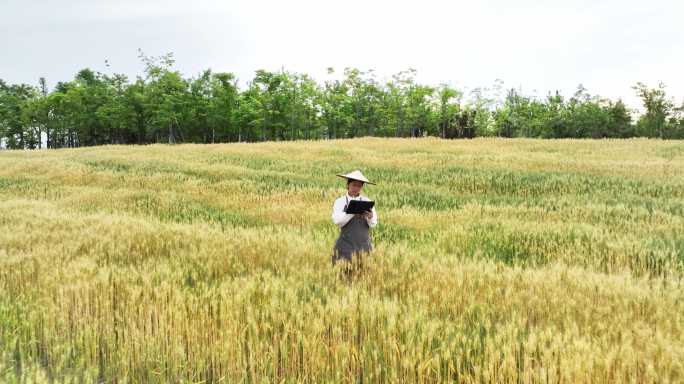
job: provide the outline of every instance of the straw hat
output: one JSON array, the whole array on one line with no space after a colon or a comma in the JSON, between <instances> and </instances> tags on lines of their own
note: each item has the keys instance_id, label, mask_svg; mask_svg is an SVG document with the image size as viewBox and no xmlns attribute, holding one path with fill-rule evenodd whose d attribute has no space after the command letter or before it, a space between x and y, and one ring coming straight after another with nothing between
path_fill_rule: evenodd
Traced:
<instances>
[{"instance_id":1,"label":"straw hat","mask_svg":"<svg viewBox=\"0 0 684 384\"><path fill-rule=\"evenodd\" d=\"M347 174L337 174L337 176L345 178L364 182L369 184L376 185L376 183L371 182L362 174L360 170L355 170Z\"/></svg>"}]
</instances>

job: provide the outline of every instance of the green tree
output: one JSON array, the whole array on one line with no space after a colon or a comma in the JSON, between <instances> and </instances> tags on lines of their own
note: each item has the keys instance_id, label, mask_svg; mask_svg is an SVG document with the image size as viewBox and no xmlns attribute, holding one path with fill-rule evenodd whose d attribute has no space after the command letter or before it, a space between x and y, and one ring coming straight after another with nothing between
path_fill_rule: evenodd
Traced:
<instances>
[{"instance_id":1,"label":"green tree","mask_svg":"<svg viewBox=\"0 0 684 384\"><path fill-rule=\"evenodd\" d=\"M320 107L322 123L324 131L323 136L329 139L332 139L345 136L351 124L352 119L351 106L352 108L351 99L349 95L349 89L346 82L335 80L327 80L319 94L317 103ZM328 74L334 74L334 68L328 68Z\"/></svg>"},{"instance_id":2,"label":"green tree","mask_svg":"<svg viewBox=\"0 0 684 384\"><path fill-rule=\"evenodd\" d=\"M437 90L438 110L437 124L438 124L440 138L448 138L447 134L452 132L452 128L455 126L455 122L460 112L460 100L462 96L462 92L443 83Z\"/></svg>"},{"instance_id":3,"label":"green tree","mask_svg":"<svg viewBox=\"0 0 684 384\"><path fill-rule=\"evenodd\" d=\"M382 108L381 101L383 95L373 70L365 71L361 71L355 68L345 68L344 73L345 76L344 81L346 87L349 91L350 117L349 116L350 124L346 137L356 137L366 135L374 135L376 128L382 123Z\"/></svg>"},{"instance_id":4,"label":"green tree","mask_svg":"<svg viewBox=\"0 0 684 384\"><path fill-rule=\"evenodd\" d=\"M659 83L657 88L650 88L639 81L633 88L641 99L646 112L637 120L637 130L638 134L649 137L667 138L671 137L674 133L669 120L670 115L673 111L674 107L674 102L666 96L665 87L664 83Z\"/></svg>"},{"instance_id":5,"label":"green tree","mask_svg":"<svg viewBox=\"0 0 684 384\"><path fill-rule=\"evenodd\" d=\"M158 57L148 57L141 52L140 56L145 64L145 69L147 84L145 88L145 94L146 108L149 113L149 123L154 133L155 138L158 143L162 137L167 136L169 145L175 143L179 140L184 141L182 128L185 121L191 117L190 107L193 102L188 89L188 83L179 72L171 70L174 60L171 53Z\"/></svg>"},{"instance_id":6,"label":"green tree","mask_svg":"<svg viewBox=\"0 0 684 384\"><path fill-rule=\"evenodd\" d=\"M38 97L38 92L36 88L26 84L8 85L0 80L0 134L5 140L5 145L9 148L17 149L32 148L37 148L40 141L40 135L32 119L31 105Z\"/></svg>"},{"instance_id":7,"label":"green tree","mask_svg":"<svg viewBox=\"0 0 684 384\"><path fill-rule=\"evenodd\" d=\"M211 96L209 104L209 124L212 134L212 143L218 141L242 141L242 125L237 123L238 115L238 109L239 91L237 85L237 80L232 73L214 73L211 78Z\"/></svg>"}]
</instances>

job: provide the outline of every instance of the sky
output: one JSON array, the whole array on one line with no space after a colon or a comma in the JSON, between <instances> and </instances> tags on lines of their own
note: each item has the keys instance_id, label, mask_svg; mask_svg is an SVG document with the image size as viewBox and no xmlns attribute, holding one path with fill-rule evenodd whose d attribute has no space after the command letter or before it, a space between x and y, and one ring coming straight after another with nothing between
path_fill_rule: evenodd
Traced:
<instances>
[{"instance_id":1,"label":"sky","mask_svg":"<svg viewBox=\"0 0 684 384\"><path fill-rule=\"evenodd\" d=\"M86 67L105 73L124 73L133 79L144 72L137 49L152 57L173 52L175 67L187 77L196 76L204 69L237 74L241 88L245 87L257 69L303 72L320 81L327 80L326 68L333 67L339 76L345 67L373 69L380 81L408 68L417 69L417 81L431 85L447 83L467 91L477 87L492 87L498 78L506 88L520 88L524 94L542 96L557 90L569 98L580 83L591 93L614 99L621 98L631 107L638 108L640 103L631 87L639 81L653 87L662 81L679 106L684 100L684 0L575 0L403 1L399 0L291 1L125 0L0 0L0 78L7 82L37 84L39 77L46 77L49 85L72 79L77 71Z\"/></svg>"}]
</instances>

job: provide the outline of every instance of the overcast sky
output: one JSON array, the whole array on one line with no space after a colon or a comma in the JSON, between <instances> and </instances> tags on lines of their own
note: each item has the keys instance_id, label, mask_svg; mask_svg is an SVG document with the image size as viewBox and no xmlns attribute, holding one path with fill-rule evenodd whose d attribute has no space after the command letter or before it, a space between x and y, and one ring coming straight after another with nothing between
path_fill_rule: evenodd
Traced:
<instances>
[{"instance_id":1,"label":"overcast sky","mask_svg":"<svg viewBox=\"0 0 684 384\"><path fill-rule=\"evenodd\" d=\"M325 69L331 66L341 72L344 67L374 69L380 80L406 68L416 68L419 81L433 85L445 82L468 90L478 86L491 86L496 79L502 79L506 87L521 87L524 93L542 95L557 89L569 97L580 82L592 93L615 99L621 97L633 108L639 104L631 88L638 80L654 86L661 80L679 105L684 99L684 0L606 0L538 1L534 0L446 1L427 0L413 1L384 0L308 1L203 1L156 0L152 1L56 0L52 1L0 0L0 78L12 83L23 82L34 84L43 75L52 86L59 80L70 80L78 70L87 67L106 73L126 73L132 78L143 71L136 49L154 56L173 51L177 69L187 76L195 76L205 68L236 73L243 88L257 69L286 70L308 73L318 80L325 80Z\"/></svg>"}]
</instances>

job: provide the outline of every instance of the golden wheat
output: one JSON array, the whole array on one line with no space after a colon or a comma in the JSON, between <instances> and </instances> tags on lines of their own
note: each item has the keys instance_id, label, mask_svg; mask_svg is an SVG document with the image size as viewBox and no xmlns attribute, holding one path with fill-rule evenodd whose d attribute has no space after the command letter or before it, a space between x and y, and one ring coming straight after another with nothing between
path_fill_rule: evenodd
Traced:
<instances>
[{"instance_id":1,"label":"golden wheat","mask_svg":"<svg viewBox=\"0 0 684 384\"><path fill-rule=\"evenodd\" d=\"M35 152L7 151L0 153L0 381L7 382L431 382L683 382L684 373L684 143L653 140L464 140L363 138L350 140L277 142L256 144L116 146ZM346 281L330 265L330 253L338 231L329 219L333 200L344 193L344 182L334 174L358 168L380 184L363 191L378 203L379 225L373 231L375 249L356 278Z\"/></svg>"}]
</instances>

